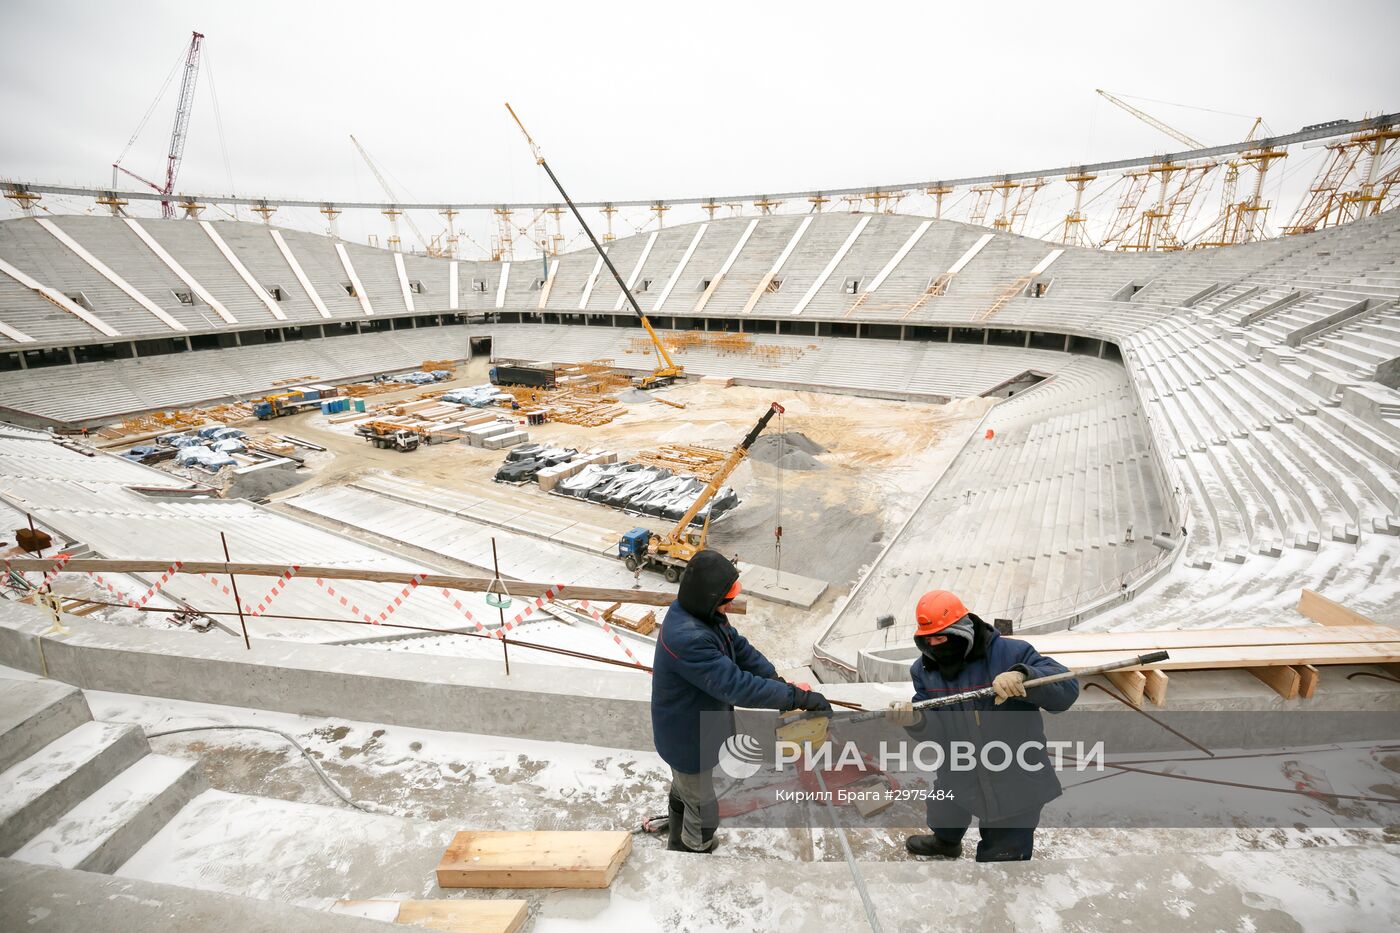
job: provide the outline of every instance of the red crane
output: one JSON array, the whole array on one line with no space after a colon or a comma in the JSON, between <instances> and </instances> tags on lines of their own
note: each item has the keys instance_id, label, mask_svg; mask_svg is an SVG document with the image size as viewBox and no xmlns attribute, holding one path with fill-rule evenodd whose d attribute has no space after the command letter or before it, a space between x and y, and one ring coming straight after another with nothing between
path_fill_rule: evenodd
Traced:
<instances>
[{"instance_id":1,"label":"red crane","mask_svg":"<svg viewBox=\"0 0 1400 933\"><path fill-rule=\"evenodd\" d=\"M162 199L162 216L168 220L175 216L175 208L169 196L173 194L175 180L181 163L191 115L198 73L203 34L194 31L184 60L182 81L168 151L164 184L160 185L133 172L120 165L120 159L112 164L114 171L120 171L149 186L166 197Z\"/></svg>"}]
</instances>

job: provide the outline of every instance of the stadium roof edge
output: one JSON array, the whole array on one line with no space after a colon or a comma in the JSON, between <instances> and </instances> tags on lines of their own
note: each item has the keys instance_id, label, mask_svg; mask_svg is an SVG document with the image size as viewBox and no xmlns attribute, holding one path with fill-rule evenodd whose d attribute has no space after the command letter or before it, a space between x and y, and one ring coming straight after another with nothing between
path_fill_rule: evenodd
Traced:
<instances>
[{"instance_id":1,"label":"stadium roof edge","mask_svg":"<svg viewBox=\"0 0 1400 933\"><path fill-rule=\"evenodd\" d=\"M955 187L1042 177L1057 177L1075 173L1113 171L1164 162L1182 162L1343 136L1400 123L1400 111L1355 121L1331 121L1314 124L1290 134L1198 149L1147 155L1126 159L997 174L886 185L700 197L589 201L576 201L578 207L648 207L658 204L677 205L784 199L818 196L861 195L942 186ZM63 185L0 179L0 189L10 193L30 192L83 197L114 197L129 200L169 200L227 204L352 209L444 210L544 209L564 206L560 201L524 202L374 202L178 193L163 196L160 192Z\"/></svg>"}]
</instances>

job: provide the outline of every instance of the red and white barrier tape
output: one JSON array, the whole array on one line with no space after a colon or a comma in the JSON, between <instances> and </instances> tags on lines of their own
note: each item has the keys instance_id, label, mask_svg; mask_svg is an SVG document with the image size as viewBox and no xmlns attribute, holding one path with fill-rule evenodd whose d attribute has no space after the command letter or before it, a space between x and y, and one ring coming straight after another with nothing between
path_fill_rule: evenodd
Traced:
<instances>
[{"instance_id":1,"label":"red and white barrier tape","mask_svg":"<svg viewBox=\"0 0 1400 933\"><path fill-rule=\"evenodd\" d=\"M222 581L213 575L205 573L199 574L216 589L228 596L233 594L228 584ZM242 611L248 614L253 614L252 607L243 602Z\"/></svg>"},{"instance_id":2,"label":"red and white barrier tape","mask_svg":"<svg viewBox=\"0 0 1400 933\"><path fill-rule=\"evenodd\" d=\"M553 602L559 591L564 586L560 584L548 589L545 593L526 604L525 608L512 619L504 623L501 630L508 631L521 623L547 602Z\"/></svg>"},{"instance_id":3,"label":"red and white barrier tape","mask_svg":"<svg viewBox=\"0 0 1400 933\"><path fill-rule=\"evenodd\" d=\"M591 606L588 600L578 600L579 606L600 624L605 633L611 636L615 642L625 653L632 662L640 667L644 665L637 658L607 621L602 614Z\"/></svg>"},{"instance_id":4,"label":"red and white barrier tape","mask_svg":"<svg viewBox=\"0 0 1400 933\"><path fill-rule=\"evenodd\" d=\"M407 583L400 593L381 611L375 624L382 623L400 607L403 603L418 587L426 577L427 573L419 573Z\"/></svg>"},{"instance_id":5,"label":"red and white barrier tape","mask_svg":"<svg viewBox=\"0 0 1400 933\"><path fill-rule=\"evenodd\" d=\"M260 615L264 613L273 599L285 589L288 583L299 571L299 565L290 565L277 580L269 591L261 598L254 609L248 610L254 615Z\"/></svg>"},{"instance_id":6,"label":"red and white barrier tape","mask_svg":"<svg viewBox=\"0 0 1400 933\"><path fill-rule=\"evenodd\" d=\"M475 618L472 614L450 590L444 588L440 590L442 594L453 606L457 610L469 621L473 624L478 632L484 634L491 634L480 621Z\"/></svg>"},{"instance_id":7,"label":"red and white barrier tape","mask_svg":"<svg viewBox=\"0 0 1400 933\"><path fill-rule=\"evenodd\" d=\"M61 553L55 556L56 565L48 572L44 576L38 588L41 590L50 585L53 581L62 571L67 562L71 559L71 555L67 553Z\"/></svg>"},{"instance_id":8,"label":"red and white barrier tape","mask_svg":"<svg viewBox=\"0 0 1400 933\"><path fill-rule=\"evenodd\" d=\"M183 561L175 561L163 574L139 599L134 599L124 592L118 589L96 572L90 573L95 581L106 589L109 593L125 602L133 609L142 609L150 599L164 587L183 565Z\"/></svg>"},{"instance_id":9,"label":"red and white barrier tape","mask_svg":"<svg viewBox=\"0 0 1400 933\"><path fill-rule=\"evenodd\" d=\"M360 617L367 623L375 626L381 623L363 611L346 596L338 593L330 584L321 578L317 577L314 582L330 596L338 601L340 605Z\"/></svg>"}]
</instances>

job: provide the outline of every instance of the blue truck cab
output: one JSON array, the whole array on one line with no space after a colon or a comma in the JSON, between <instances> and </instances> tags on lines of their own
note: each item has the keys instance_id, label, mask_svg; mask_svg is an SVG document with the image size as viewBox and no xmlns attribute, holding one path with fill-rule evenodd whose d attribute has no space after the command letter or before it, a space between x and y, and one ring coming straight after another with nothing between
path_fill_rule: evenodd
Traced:
<instances>
[{"instance_id":1,"label":"blue truck cab","mask_svg":"<svg viewBox=\"0 0 1400 933\"><path fill-rule=\"evenodd\" d=\"M642 558L646 555L651 535L650 529L639 527L629 531L620 538L618 546L618 558L634 557Z\"/></svg>"}]
</instances>

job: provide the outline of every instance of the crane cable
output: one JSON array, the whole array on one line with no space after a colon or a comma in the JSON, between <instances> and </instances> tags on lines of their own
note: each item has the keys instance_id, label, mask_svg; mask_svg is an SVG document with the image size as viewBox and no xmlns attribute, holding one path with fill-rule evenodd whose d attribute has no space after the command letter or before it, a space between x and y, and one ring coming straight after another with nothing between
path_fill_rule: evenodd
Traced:
<instances>
[{"instance_id":1,"label":"crane cable","mask_svg":"<svg viewBox=\"0 0 1400 933\"><path fill-rule=\"evenodd\" d=\"M182 48L180 53L157 94L124 148L113 164L118 166L129 152L144 129L172 82L175 75L179 70L186 56L186 51Z\"/></svg>"},{"instance_id":2,"label":"crane cable","mask_svg":"<svg viewBox=\"0 0 1400 933\"><path fill-rule=\"evenodd\" d=\"M221 113L212 66L212 59L206 47L203 51L204 70L208 73L208 81L214 112L216 127L230 195L236 195L236 189L234 183ZM240 220L238 212L239 205L235 203L232 207L234 220Z\"/></svg>"}]
</instances>

